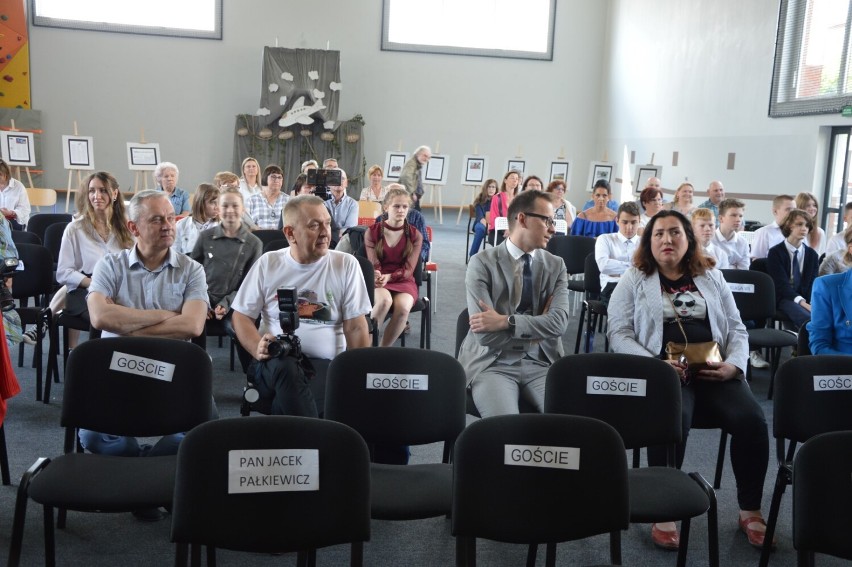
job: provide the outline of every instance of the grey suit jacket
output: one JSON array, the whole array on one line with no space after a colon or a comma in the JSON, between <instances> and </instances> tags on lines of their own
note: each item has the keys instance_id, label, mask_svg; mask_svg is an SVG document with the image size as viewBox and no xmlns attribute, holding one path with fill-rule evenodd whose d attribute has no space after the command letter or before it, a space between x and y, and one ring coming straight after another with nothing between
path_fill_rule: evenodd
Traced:
<instances>
[{"instance_id":1,"label":"grey suit jacket","mask_svg":"<svg viewBox=\"0 0 852 567\"><path fill-rule=\"evenodd\" d=\"M461 346L458 359L466 371L468 384L481 372L494 363L504 350L529 351L540 345L544 354L551 363L565 355L562 346L562 336L567 331L569 307L566 267L562 259L542 249L536 251L532 265L533 287L533 313L541 313L548 299L552 297L547 313L538 315L515 315L516 326L513 334L509 330L489 333L474 333L469 331ZM507 317L513 313L520 299L521 290L515 282L514 268L515 262L504 243L499 246L485 250L472 257L466 273L467 302L470 315L481 312L479 299Z\"/></svg>"}]
</instances>

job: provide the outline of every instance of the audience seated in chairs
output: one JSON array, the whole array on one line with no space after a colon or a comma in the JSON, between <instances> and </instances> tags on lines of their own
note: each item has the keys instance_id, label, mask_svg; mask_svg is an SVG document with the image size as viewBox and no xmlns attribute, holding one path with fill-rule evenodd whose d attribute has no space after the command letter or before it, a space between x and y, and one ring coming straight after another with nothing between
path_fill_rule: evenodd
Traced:
<instances>
[{"instance_id":1,"label":"audience seated in chairs","mask_svg":"<svg viewBox=\"0 0 852 567\"><path fill-rule=\"evenodd\" d=\"M86 297L96 263L106 254L115 253L131 248L134 243L134 238L127 226L124 202L120 195L118 182L112 174L101 171L88 176L76 193L76 207L81 216L66 227L62 240L56 274L57 283L63 286L55 295L51 303L51 310L55 315L61 311L67 323L72 318L78 318L82 324L75 326L89 328L90 322ZM69 348L75 348L79 339L79 329L69 330Z\"/></svg>"},{"instance_id":2,"label":"audience seated in chairs","mask_svg":"<svg viewBox=\"0 0 852 567\"><path fill-rule=\"evenodd\" d=\"M601 301L608 304L611 295L624 272L632 266L633 256L638 247L639 239L637 232L639 225L639 208L634 202L620 204L616 216L616 221L618 225L618 232L600 235L595 242L595 259L600 272Z\"/></svg>"},{"instance_id":3,"label":"audience seated in chairs","mask_svg":"<svg viewBox=\"0 0 852 567\"><path fill-rule=\"evenodd\" d=\"M262 253L262 243L241 220L244 212L243 197L239 190L235 188L226 190L218 196L218 208L222 222L217 226L203 231L199 235L190 256L194 260L203 266L206 276L209 304L207 314L208 327L211 323L220 322L232 340L237 340L231 320L232 311L231 306L238 290L249 270ZM246 371L251 357L242 347L238 345L237 350L244 371Z\"/></svg>"},{"instance_id":4,"label":"audience seated in chairs","mask_svg":"<svg viewBox=\"0 0 852 567\"><path fill-rule=\"evenodd\" d=\"M28 194L23 184L16 179L12 178L12 173L10 167L4 160L0 160L0 212L7 219L13 230L23 230L28 223L31 211Z\"/></svg>"},{"instance_id":5,"label":"audience seated in chairs","mask_svg":"<svg viewBox=\"0 0 852 567\"><path fill-rule=\"evenodd\" d=\"M517 171L513 170L506 173L503 178L499 191L492 197L489 212L488 239L494 242L495 246L501 243L506 236L501 232L496 233L495 222L496 218L507 217L510 204L512 200L518 193L521 179L520 175Z\"/></svg>"},{"instance_id":6,"label":"audience seated in chairs","mask_svg":"<svg viewBox=\"0 0 852 567\"><path fill-rule=\"evenodd\" d=\"M474 214L472 231L474 235L472 244L469 250L469 256L472 256L479 252L485 241L488 230L488 224L486 216L490 210L491 202L497 190L497 181L494 179L487 179L483 184L480 193L476 198L474 202Z\"/></svg>"},{"instance_id":7,"label":"audience seated in chairs","mask_svg":"<svg viewBox=\"0 0 852 567\"><path fill-rule=\"evenodd\" d=\"M387 324L380 342L380 346L390 346L396 341L404 330L408 315L418 296L417 284L414 279L414 273L420 260L420 253L423 237L407 220L408 211L411 205L411 197L405 189L393 188L387 192L384 203L384 208L387 219L368 228L365 237L365 244L367 257L375 268L375 304L372 311L372 317L380 326L392 309L391 318Z\"/></svg>"},{"instance_id":8,"label":"audience seated in chairs","mask_svg":"<svg viewBox=\"0 0 852 567\"><path fill-rule=\"evenodd\" d=\"M810 350L814 355L829 354L841 354L852 355L852 327L850 323L852 319L852 270L837 274L833 274L817 278L814 283L812 294L812 318L805 328L810 333Z\"/></svg>"},{"instance_id":9,"label":"audience seated in chairs","mask_svg":"<svg viewBox=\"0 0 852 567\"><path fill-rule=\"evenodd\" d=\"M197 188L193 199L191 215L180 219L176 225L175 243L173 246L176 251L183 254L190 254L193 250L196 241L201 232L214 227L220 223L218 202L220 191L216 186L206 183L202 183Z\"/></svg>"},{"instance_id":10,"label":"audience seated in chairs","mask_svg":"<svg viewBox=\"0 0 852 567\"><path fill-rule=\"evenodd\" d=\"M804 211L795 208L785 218L779 227L785 240L770 248L767 259L767 269L775 284L777 308L790 319L796 331L811 319L811 291L818 272L818 254L805 244L805 240L814 226L811 217Z\"/></svg>"}]
</instances>

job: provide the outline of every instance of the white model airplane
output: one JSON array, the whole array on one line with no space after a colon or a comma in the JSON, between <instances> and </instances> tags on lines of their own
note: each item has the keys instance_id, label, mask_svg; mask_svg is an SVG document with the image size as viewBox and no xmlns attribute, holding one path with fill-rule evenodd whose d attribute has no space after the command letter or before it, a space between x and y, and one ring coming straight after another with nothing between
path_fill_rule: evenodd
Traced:
<instances>
[{"instance_id":1,"label":"white model airplane","mask_svg":"<svg viewBox=\"0 0 852 567\"><path fill-rule=\"evenodd\" d=\"M310 117L314 113L327 107L318 99L313 105L305 106L305 96L300 96L294 103L290 109L283 113L278 123L280 127L286 127L297 123L307 125L313 124L314 120Z\"/></svg>"}]
</instances>

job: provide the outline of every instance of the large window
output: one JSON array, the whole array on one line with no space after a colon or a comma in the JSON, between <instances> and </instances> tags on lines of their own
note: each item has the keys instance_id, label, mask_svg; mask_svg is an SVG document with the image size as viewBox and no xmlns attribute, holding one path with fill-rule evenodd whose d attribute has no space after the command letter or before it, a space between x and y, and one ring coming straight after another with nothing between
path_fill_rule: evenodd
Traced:
<instances>
[{"instance_id":1,"label":"large window","mask_svg":"<svg viewBox=\"0 0 852 567\"><path fill-rule=\"evenodd\" d=\"M33 25L89 30L214 39L222 39L222 0L146 0L142 1L124 0L30 0Z\"/></svg>"},{"instance_id":2,"label":"large window","mask_svg":"<svg viewBox=\"0 0 852 567\"><path fill-rule=\"evenodd\" d=\"M556 0L550 0L422 0L384 0L382 42L382 50L394 50L552 60Z\"/></svg>"},{"instance_id":3,"label":"large window","mask_svg":"<svg viewBox=\"0 0 852 567\"><path fill-rule=\"evenodd\" d=\"M782 0L778 27L770 115L775 117L839 112L841 107L852 102L852 86L850 30L852 0Z\"/></svg>"}]
</instances>

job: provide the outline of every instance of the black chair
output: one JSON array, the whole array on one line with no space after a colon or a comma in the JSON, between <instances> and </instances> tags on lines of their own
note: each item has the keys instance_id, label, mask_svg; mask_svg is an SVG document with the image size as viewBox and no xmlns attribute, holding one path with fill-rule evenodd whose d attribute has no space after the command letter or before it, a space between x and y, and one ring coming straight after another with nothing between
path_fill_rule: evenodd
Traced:
<instances>
[{"instance_id":1,"label":"black chair","mask_svg":"<svg viewBox=\"0 0 852 567\"><path fill-rule=\"evenodd\" d=\"M60 222L49 225L46 229L44 235L44 246L49 250L50 250L54 260L54 274L56 270L63 236L69 223L61 222Z\"/></svg>"},{"instance_id":2,"label":"black chair","mask_svg":"<svg viewBox=\"0 0 852 567\"><path fill-rule=\"evenodd\" d=\"M72 329L89 333L89 339L101 338L101 331L92 327L89 319L79 316L68 315L63 309L57 313L52 315L52 325L49 330L50 336L50 342L48 354L48 381L52 375L55 382L59 383L59 373L58 356L61 345L63 368L67 366L67 360L71 350L69 344L69 331ZM61 329L61 344L59 329Z\"/></svg>"},{"instance_id":3,"label":"black chair","mask_svg":"<svg viewBox=\"0 0 852 567\"><path fill-rule=\"evenodd\" d=\"M194 564L200 564L200 545L207 546L208 565L215 565L215 548L264 553L298 552L298 565L314 564L316 549L332 545L351 543L351 565L362 565L363 543L370 538L370 474L368 449L360 436L347 426L329 421L291 416L261 416L250 419L222 419L203 424L190 431L181 443L177 459L172 515L171 540L177 543L175 565L186 565L187 547L191 545ZM251 487L249 481L262 475L297 484L300 490L282 490L266 486ZM268 466L271 459L282 464Z\"/></svg>"},{"instance_id":4,"label":"black chair","mask_svg":"<svg viewBox=\"0 0 852 567\"><path fill-rule=\"evenodd\" d=\"M685 566L691 518L707 513L709 554L710 566L719 566L717 517L715 492L699 473L685 473L675 468L675 446L682 440L681 383L672 366L657 358L613 353L591 353L565 356L553 364L548 372L545 394L545 412L584 416L603 420L613 426L620 434L627 449L639 450L644 447L667 446L667 466L633 468L628 471L630 490L630 523L655 523L681 520L678 566ZM635 389L636 395L615 395L602 388L621 378L618 391Z\"/></svg>"},{"instance_id":5,"label":"black chair","mask_svg":"<svg viewBox=\"0 0 852 567\"><path fill-rule=\"evenodd\" d=\"M12 241L17 245L22 243L31 244L35 244L42 245L42 241L40 237L36 234L31 232L19 230L11 230L12 237Z\"/></svg>"},{"instance_id":6,"label":"black chair","mask_svg":"<svg viewBox=\"0 0 852 567\"><path fill-rule=\"evenodd\" d=\"M33 364L36 369L36 399L45 403L50 402L50 371L48 374L43 397L42 392L43 366L42 359L44 337L52 325L52 315L48 306L53 289L52 278L53 261L50 252L42 245L21 243L17 245L19 258L24 264L25 269L14 276L12 297L19 300L18 312L23 326L36 325L36 343L34 347ZM24 348L25 344L20 342L18 366L23 366ZM29 305L29 298L33 298L33 306ZM58 382L58 373L55 378Z\"/></svg>"},{"instance_id":7,"label":"black chair","mask_svg":"<svg viewBox=\"0 0 852 567\"><path fill-rule=\"evenodd\" d=\"M458 316L456 325L455 346L455 351L454 355L457 360L462 343L470 329L468 309L464 309ZM471 389L468 387L466 390L466 413L475 417L481 417L473 400ZM538 410L525 398L519 397L519 409L520 413L538 413Z\"/></svg>"},{"instance_id":8,"label":"black chair","mask_svg":"<svg viewBox=\"0 0 852 567\"><path fill-rule=\"evenodd\" d=\"M547 250L553 254L562 258L565 264L567 273L569 277L568 284L568 290L580 293L585 293L584 280L571 278L585 272L585 260L588 255L594 253L595 239L590 237L571 235L555 235L548 241Z\"/></svg>"},{"instance_id":9,"label":"black chair","mask_svg":"<svg viewBox=\"0 0 852 567\"><path fill-rule=\"evenodd\" d=\"M852 540L849 536L852 531L852 485L849 480L852 475L852 430L817 435L804 443L798 452L793 469L793 541L798 553L798 566L803 567L813 567L815 551L852 561Z\"/></svg>"},{"instance_id":10,"label":"black chair","mask_svg":"<svg viewBox=\"0 0 852 567\"><path fill-rule=\"evenodd\" d=\"M43 243L45 240L45 232L48 226L57 223L69 223L73 220L71 214L65 213L39 213L30 216L26 229L28 232L36 234Z\"/></svg>"},{"instance_id":11,"label":"black chair","mask_svg":"<svg viewBox=\"0 0 852 567\"><path fill-rule=\"evenodd\" d=\"M774 283L769 275L757 270L721 270L731 289L742 321L755 321L760 325L776 316L776 308ZM770 382L767 397L772 400L775 377L781 357L781 350L785 347L794 347L798 341L795 334L771 327L748 329L750 350L768 348L770 356ZM747 375L750 379L751 367L749 362Z\"/></svg>"},{"instance_id":12,"label":"black chair","mask_svg":"<svg viewBox=\"0 0 852 567\"><path fill-rule=\"evenodd\" d=\"M270 229L260 229L252 231L255 236L259 238L265 247L269 243L278 240L284 239L284 236L282 230Z\"/></svg>"},{"instance_id":13,"label":"black chair","mask_svg":"<svg viewBox=\"0 0 852 567\"><path fill-rule=\"evenodd\" d=\"M809 333L807 325L803 325L799 330L797 338L797 356L804 356L813 355L810 349L809 338Z\"/></svg>"},{"instance_id":14,"label":"black chair","mask_svg":"<svg viewBox=\"0 0 852 567\"><path fill-rule=\"evenodd\" d=\"M587 255L584 261L584 276L583 280L584 292L584 297L582 305L575 347L575 354L579 354L579 348L584 329L584 321L586 321L585 332L586 336L584 352L589 353L592 347L592 340L596 327L599 332L604 331L604 322L607 317L607 305L600 300L601 287L600 282L600 272L593 252L592 253ZM608 339L604 333L605 350L609 350Z\"/></svg>"},{"instance_id":15,"label":"black chair","mask_svg":"<svg viewBox=\"0 0 852 567\"><path fill-rule=\"evenodd\" d=\"M284 238L280 238L278 239L269 241L264 243L263 249L263 253L280 250L289 247L289 241Z\"/></svg>"},{"instance_id":16,"label":"black chair","mask_svg":"<svg viewBox=\"0 0 852 567\"><path fill-rule=\"evenodd\" d=\"M420 349L431 349L431 318L430 299L427 294L419 293L417 299L410 310L410 314L418 312L421 314L420 337ZM422 287L423 277L423 263L418 261L413 276L419 291ZM406 336L403 332L400 336L400 343L402 347L406 346ZM378 331L373 336L374 346L378 346ZM393 313L393 307L388 313L388 317ZM370 266L371 274L375 274L372 266ZM374 294L374 290L370 296L372 301ZM376 322L377 327L383 322ZM373 287L375 282L373 277Z\"/></svg>"},{"instance_id":17,"label":"black chair","mask_svg":"<svg viewBox=\"0 0 852 567\"><path fill-rule=\"evenodd\" d=\"M761 553L760 566L767 567L782 497L787 487L792 481L797 445L819 434L835 431L852 430L852 387L847 376L852 375L852 357L840 355L821 355L817 356L801 356L790 359L779 368L773 411L773 434L776 440L776 452L778 468L766 529L765 543Z\"/></svg>"},{"instance_id":18,"label":"black chair","mask_svg":"<svg viewBox=\"0 0 852 567\"><path fill-rule=\"evenodd\" d=\"M475 565L476 537L511 543L532 544L547 543L546 565L555 566L556 543L610 532L610 562L621 564L620 530L628 529L629 507L627 468L624 445L617 431L602 421L582 417L559 415L511 415L487 418L473 423L458 437L454 453L452 533L457 539L457 565ZM528 565L535 565L534 546L528 555ZM545 449L537 459L533 451Z\"/></svg>"},{"instance_id":19,"label":"black chair","mask_svg":"<svg viewBox=\"0 0 852 567\"><path fill-rule=\"evenodd\" d=\"M434 351L392 347L346 350L333 360L328 370L325 399L325 418L352 426L371 445L405 446L444 442L444 462L412 465L373 464L371 468L371 516L376 519L397 520L420 519L449 514L451 509L452 467L449 460L455 439L465 426L465 373L459 362L447 354Z\"/></svg>"},{"instance_id":20,"label":"black chair","mask_svg":"<svg viewBox=\"0 0 852 567\"><path fill-rule=\"evenodd\" d=\"M205 351L188 342L156 338L122 337L84 342L73 350L68 360L60 423L65 429L65 453L53 459L40 458L23 474L18 491L9 558L10 567L19 566L28 498L43 506L44 516L46 563L55 564L53 509L60 508L57 528L65 528L65 510L88 512L126 512L153 507L171 507L177 456L137 457L117 457L76 452L78 428L136 437L152 437L188 431L210 418L212 401L212 361Z\"/></svg>"},{"instance_id":21,"label":"black chair","mask_svg":"<svg viewBox=\"0 0 852 567\"><path fill-rule=\"evenodd\" d=\"M229 345L229 371L235 371L235 362L236 348L235 339L231 338L226 329L225 324L222 320L213 318L205 320L205 326L202 334L191 341L206 350L207 348L207 337L218 337L220 348L222 345L222 339L226 337L230 338Z\"/></svg>"}]
</instances>

